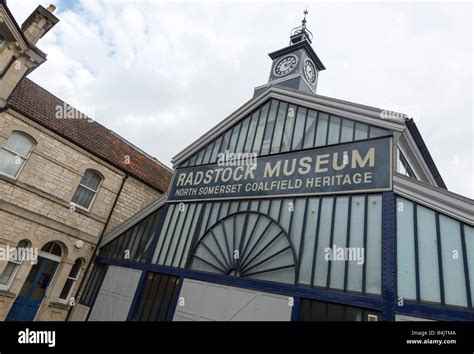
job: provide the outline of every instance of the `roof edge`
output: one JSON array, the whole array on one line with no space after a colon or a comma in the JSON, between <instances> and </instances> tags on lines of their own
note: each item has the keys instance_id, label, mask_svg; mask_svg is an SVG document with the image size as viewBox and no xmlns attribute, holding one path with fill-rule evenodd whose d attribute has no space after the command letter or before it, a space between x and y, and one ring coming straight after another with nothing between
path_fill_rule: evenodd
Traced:
<instances>
[{"instance_id":1,"label":"roof edge","mask_svg":"<svg viewBox=\"0 0 474 354\"><path fill-rule=\"evenodd\" d=\"M439 187L448 190L448 189L434 161L424 141L418 128L413 119L414 118L406 119L405 123L415 142L430 171Z\"/></svg>"}]
</instances>

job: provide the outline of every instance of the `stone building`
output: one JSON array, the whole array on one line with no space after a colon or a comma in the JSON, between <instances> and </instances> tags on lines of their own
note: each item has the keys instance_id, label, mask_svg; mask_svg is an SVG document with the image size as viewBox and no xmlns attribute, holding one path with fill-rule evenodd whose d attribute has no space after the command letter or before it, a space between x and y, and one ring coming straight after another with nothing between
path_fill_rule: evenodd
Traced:
<instances>
[{"instance_id":1,"label":"stone building","mask_svg":"<svg viewBox=\"0 0 474 354\"><path fill-rule=\"evenodd\" d=\"M59 21L53 14L54 6L37 8L20 27L9 10L5 0L0 0L0 320L64 320L95 251L97 244L104 235L159 198L166 190L172 174L169 168L106 128L73 108L26 77L46 60L46 56L35 44ZM18 250L32 251L19 255Z\"/></svg>"}]
</instances>

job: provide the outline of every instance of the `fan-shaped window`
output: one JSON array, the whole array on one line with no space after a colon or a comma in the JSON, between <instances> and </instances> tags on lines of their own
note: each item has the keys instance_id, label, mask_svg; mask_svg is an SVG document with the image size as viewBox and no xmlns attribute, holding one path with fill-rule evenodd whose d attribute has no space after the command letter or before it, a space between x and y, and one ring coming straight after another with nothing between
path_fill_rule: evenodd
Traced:
<instances>
[{"instance_id":1,"label":"fan-shaped window","mask_svg":"<svg viewBox=\"0 0 474 354\"><path fill-rule=\"evenodd\" d=\"M21 240L16 247L16 252L9 254L10 258L5 268L0 276L0 287L3 288L8 289L13 281L22 263L25 258L27 250L30 246L30 242L27 240Z\"/></svg>"},{"instance_id":2,"label":"fan-shaped window","mask_svg":"<svg viewBox=\"0 0 474 354\"><path fill-rule=\"evenodd\" d=\"M62 256L62 251L61 247L57 242L53 241L51 241L44 245L42 249L41 250L42 252L51 254L52 255L60 257Z\"/></svg>"},{"instance_id":3,"label":"fan-shaped window","mask_svg":"<svg viewBox=\"0 0 474 354\"><path fill-rule=\"evenodd\" d=\"M291 283L295 283L295 258L294 249L285 231L271 218L263 214L255 212L240 212L230 215L214 224L199 241L193 253L191 269L242 277L248 277L258 279Z\"/></svg>"},{"instance_id":4,"label":"fan-shaped window","mask_svg":"<svg viewBox=\"0 0 474 354\"><path fill-rule=\"evenodd\" d=\"M79 258L75 262L69 273L68 277L62 290L59 298L62 300L66 300L70 299L70 296L74 287L74 286L78 279L83 265L83 260Z\"/></svg>"},{"instance_id":5,"label":"fan-shaped window","mask_svg":"<svg viewBox=\"0 0 474 354\"><path fill-rule=\"evenodd\" d=\"M94 200L97 193L102 180L102 178L96 171L88 169L81 180L79 185L72 199L72 203L85 209L89 210Z\"/></svg>"},{"instance_id":6,"label":"fan-shaped window","mask_svg":"<svg viewBox=\"0 0 474 354\"><path fill-rule=\"evenodd\" d=\"M30 155L35 145L34 141L31 137L24 133L15 131L13 132L0 150L0 173L4 174L11 177L16 178Z\"/></svg>"}]
</instances>

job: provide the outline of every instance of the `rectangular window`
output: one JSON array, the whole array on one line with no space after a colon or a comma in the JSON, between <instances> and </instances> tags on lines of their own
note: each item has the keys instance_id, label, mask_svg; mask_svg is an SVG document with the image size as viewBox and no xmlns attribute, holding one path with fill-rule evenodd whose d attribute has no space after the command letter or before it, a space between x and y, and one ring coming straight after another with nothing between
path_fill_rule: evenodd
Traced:
<instances>
[{"instance_id":1,"label":"rectangular window","mask_svg":"<svg viewBox=\"0 0 474 354\"><path fill-rule=\"evenodd\" d=\"M328 262L325 257L327 247L329 247L330 236L332 219L333 199L332 197L324 197L321 204L320 219L318 227L317 242L316 262L314 272L314 285L320 287L326 287L327 278Z\"/></svg>"},{"instance_id":2,"label":"rectangular window","mask_svg":"<svg viewBox=\"0 0 474 354\"><path fill-rule=\"evenodd\" d=\"M255 153L259 153L261 148L262 142L263 137L266 124L267 118L269 111L270 103L266 103L262 108L259 118L258 122L258 126L255 134L255 138L252 144L251 151Z\"/></svg>"},{"instance_id":3,"label":"rectangular window","mask_svg":"<svg viewBox=\"0 0 474 354\"><path fill-rule=\"evenodd\" d=\"M237 153L241 153L243 152L246 139L249 126L250 122L250 116L243 120L242 125L242 126L238 140L235 151L233 151Z\"/></svg>"},{"instance_id":4,"label":"rectangular window","mask_svg":"<svg viewBox=\"0 0 474 354\"><path fill-rule=\"evenodd\" d=\"M354 250L358 250L363 249L364 243L364 220L365 196L353 196L352 200L351 211L350 234L350 247ZM360 292L362 291L363 264L359 264L355 259L351 261L348 261L347 290L351 291Z\"/></svg>"},{"instance_id":5,"label":"rectangular window","mask_svg":"<svg viewBox=\"0 0 474 354\"><path fill-rule=\"evenodd\" d=\"M413 203L402 198L397 198L397 267L397 274L398 296L407 299L416 300L416 282L415 253L414 218L414 207Z\"/></svg>"},{"instance_id":6,"label":"rectangular window","mask_svg":"<svg viewBox=\"0 0 474 354\"><path fill-rule=\"evenodd\" d=\"M460 223L455 220L443 215L439 215L440 236L442 255L442 263L444 286L445 303L449 305L462 306L467 307L467 297L464 270L464 265L462 248Z\"/></svg>"},{"instance_id":7,"label":"rectangular window","mask_svg":"<svg viewBox=\"0 0 474 354\"><path fill-rule=\"evenodd\" d=\"M474 303L474 228L467 225L463 225L464 236L466 249L467 261L468 270L469 274L469 278L468 280L470 285L471 301L471 307Z\"/></svg>"},{"instance_id":8,"label":"rectangular window","mask_svg":"<svg viewBox=\"0 0 474 354\"><path fill-rule=\"evenodd\" d=\"M273 136L271 149L271 153L278 153L280 150L282 138L283 131L285 123L285 117L287 113L288 105L287 103L281 102L279 106L277 116L276 123Z\"/></svg>"},{"instance_id":9,"label":"rectangular window","mask_svg":"<svg viewBox=\"0 0 474 354\"><path fill-rule=\"evenodd\" d=\"M267 155L270 151L273 133L275 128L276 115L278 106L279 105L278 101L274 100L271 101L270 111L267 119L264 133L263 138L262 147L261 145L260 155Z\"/></svg>"},{"instance_id":10,"label":"rectangular window","mask_svg":"<svg viewBox=\"0 0 474 354\"><path fill-rule=\"evenodd\" d=\"M132 316L132 320L137 321L171 321L174 313L174 308L172 308L176 291L179 281L178 277L151 272L147 274L142 294L136 305Z\"/></svg>"},{"instance_id":11,"label":"rectangular window","mask_svg":"<svg viewBox=\"0 0 474 354\"><path fill-rule=\"evenodd\" d=\"M345 142L349 142L352 141L353 137L354 127L355 122L351 120L345 119L342 120L341 136L340 141L341 143Z\"/></svg>"},{"instance_id":12,"label":"rectangular window","mask_svg":"<svg viewBox=\"0 0 474 354\"><path fill-rule=\"evenodd\" d=\"M331 116L330 118L329 125L329 132L327 144L329 145L333 144L337 144L339 141L339 133L341 121L341 118L335 116Z\"/></svg>"},{"instance_id":13,"label":"rectangular window","mask_svg":"<svg viewBox=\"0 0 474 354\"><path fill-rule=\"evenodd\" d=\"M416 206L417 214L417 233L419 256L418 254L419 264L420 297L422 301L433 302L440 302L440 278L438 261L437 238L436 230L435 213L431 210L419 205Z\"/></svg>"},{"instance_id":14,"label":"rectangular window","mask_svg":"<svg viewBox=\"0 0 474 354\"><path fill-rule=\"evenodd\" d=\"M349 205L349 197L338 197L336 200L336 205L333 236L333 241L330 247L334 247L338 249L346 247L348 215ZM331 261L331 269L330 288L342 290L344 289L344 280L345 266L346 262L342 261Z\"/></svg>"},{"instance_id":15,"label":"rectangular window","mask_svg":"<svg viewBox=\"0 0 474 354\"><path fill-rule=\"evenodd\" d=\"M367 139L368 137L368 127L366 124L360 123L356 123L355 126L355 135L354 140L360 140Z\"/></svg>"},{"instance_id":16,"label":"rectangular window","mask_svg":"<svg viewBox=\"0 0 474 354\"><path fill-rule=\"evenodd\" d=\"M295 127L294 132L292 139L293 140L292 145L292 150L298 150L302 149L303 145L303 142L306 118L307 109L303 108L299 108L298 110Z\"/></svg>"},{"instance_id":17,"label":"rectangular window","mask_svg":"<svg viewBox=\"0 0 474 354\"><path fill-rule=\"evenodd\" d=\"M324 113L319 113L318 122L316 133L316 139L315 146L317 147L326 145L326 141L328 122L328 118L329 120L328 114Z\"/></svg>"},{"instance_id":18,"label":"rectangular window","mask_svg":"<svg viewBox=\"0 0 474 354\"><path fill-rule=\"evenodd\" d=\"M293 134L295 122L297 111L297 107L293 105L289 105L288 111L284 128L283 137L281 147L281 152L285 152L290 151L291 147L291 142Z\"/></svg>"},{"instance_id":19,"label":"rectangular window","mask_svg":"<svg viewBox=\"0 0 474 354\"><path fill-rule=\"evenodd\" d=\"M365 286L366 293L375 294L381 294L381 272L382 266L381 247L382 247L380 234L382 236L382 199L380 195L369 195L367 202L367 226L366 230L367 234L366 238L367 242L365 252L366 279L365 280L366 284Z\"/></svg>"},{"instance_id":20,"label":"rectangular window","mask_svg":"<svg viewBox=\"0 0 474 354\"><path fill-rule=\"evenodd\" d=\"M379 311L333 303L306 299L302 298L300 303L299 320L302 321L370 321L368 320L376 321L381 319L382 313Z\"/></svg>"},{"instance_id":21,"label":"rectangular window","mask_svg":"<svg viewBox=\"0 0 474 354\"><path fill-rule=\"evenodd\" d=\"M314 143L316 129L317 117L317 112L313 110L309 110L308 112L306 126L304 137L304 143L303 147L304 149L313 147Z\"/></svg>"},{"instance_id":22,"label":"rectangular window","mask_svg":"<svg viewBox=\"0 0 474 354\"><path fill-rule=\"evenodd\" d=\"M247 152L251 152L252 146L252 144L254 140L256 131L258 126L258 122L260 113L259 109L252 114L247 135L247 137L244 148L244 152L249 153Z\"/></svg>"}]
</instances>

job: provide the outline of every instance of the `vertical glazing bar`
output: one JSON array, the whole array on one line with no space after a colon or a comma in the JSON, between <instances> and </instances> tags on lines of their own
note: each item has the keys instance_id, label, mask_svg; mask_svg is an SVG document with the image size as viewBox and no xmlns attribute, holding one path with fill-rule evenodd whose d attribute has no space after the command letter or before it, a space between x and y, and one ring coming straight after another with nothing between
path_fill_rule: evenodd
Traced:
<instances>
[{"instance_id":1,"label":"vertical glazing bar","mask_svg":"<svg viewBox=\"0 0 474 354\"><path fill-rule=\"evenodd\" d=\"M348 200L348 209L347 224L346 245L346 249L349 249L350 245L350 234L351 228L350 230L351 220L352 200L352 195L349 195ZM345 293L347 291L348 273L348 264L349 266L348 260L345 260L344 279L344 284L343 288Z\"/></svg>"},{"instance_id":2,"label":"vertical glazing bar","mask_svg":"<svg viewBox=\"0 0 474 354\"><path fill-rule=\"evenodd\" d=\"M330 234L329 247L332 248L332 246L334 235L334 229L335 215L336 209L337 197L333 195L332 212L331 221ZM329 289L330 284L331 272L332 260L332 256L331 258L328 262L328 267L326 285L326 289Z\"/></svg>"},{"instance_id":3,"label":"vertical glazing bar","mask_svg":"<svg viewBox=\"0 0 474 354\"><path fill-rule=\"evenodd\" d=\"M319 111L315 111L317 112L315 123L315 130L314 134L313 139L312 147L315 147L316 146L316 142L317 132L319 121Z\"/></svg>"},{"instance_id":4,"label":"vertical glazing bar","mask_svg":"<svg viewBox=\"0 0 474 354\"><path fill-rule=\"evenodd\" d=\"M329 133L331 121L332 115L328 115L327 127L326 134L326 139L325 144L327 147L329 138Z\"/></svg>"},{"instance_id":5,"label":"vertical glazing bar","mask_svg":"<svg viewBox=\"0 0 474 354\"><path fill-rule=\"evenodd\" d=\"M313 254L313 258L311 274L311 281L310 283L312 288L314 285L314 278L316 259L316 255L318 243L319 229L321 221L320 219L321 213L322 197L319 197L318 204L318 213L317 224L315 234L315 240Z\"/></svg>"},{"instance_id":6,"label":"vertical glazing bar","mask_svg":"<svg viewBox=\"0 0 474 354\"><path fill-rule=\"evenodd\" d=\"M303 219L303 223L301 237L299 247L298 258L296 266L296 271L295 284L296 286L299 282L299 275L300 271L301 261L303 254L304 243L305 237L306 228L308 213L307 215L308 209L308 203L309 199L307 196L305 199L305 207ZM288 231L291 232L291 226Z\"/></svg>"},{"instance_id":7,"label":"vertical glazing bar","mask_svg":"<svg viewBox=\"0 0 474 354\"><path fill-rule=\"evenodd\" d=\"M362 282L362 294L366 294L366 277L367 259L368 255L366 251L367 251L367 224L368 214L367 216L368 210L368 194L365 194L364 203L364 222L363 241L364 261L363 265Z\"/></svg>"},{"instance_id":8,"label":"vertical glazing bar","mask_svg":"<svg viewBox=\"0 0 474 354\"><path fill-rule=\"evenodd\" d=\"M414 239L415 255L415 259L416 281L416 297L418 303L420 300L420 283L419 264L419 260L418 239L418 235L417 214L417 204L413 202L413 209L414 231Z\"/></svg>"},{"instance_id":9,"label":"vertical glazing bar","mask_svg":"<svg viewBox=\"0 0 474 354\"><path fill-rule=\"evenodd\" d=\"M396 303L395 299L396 295L396 246L396 217L395 206L396 200L393 192L384 192L382 195L382 319L385 321L395 321L395 309Z\"/></svg>"},{"instance_id":10,"label":"vertical glazing bar","mask_svg":"<svg viewBox=\"0 0 474 354\"><path fill-rule=\"evenodd\" d=\"M443 270L441 244L440 226L439 223L439 214L437 211L435 214L436 229L437 239L437 245L438 261L439 271L440 293L441 303L444 307L445 303L444 284Z\"/></svg>"},{"instance_id":11,"label":"vertical glazing bar","mask_svg":"<svg viewBox=\"0 0 474 354\"><path fill-rule=\"evenodd\" d=\"M271 100L270 99L268 108L264 126L263 130L262 137L260 144L258 155L261 156L262 152L263 144L267 128L269 115L270 115L272 103L273 103L273 100ZM271 142L270 143L271 145Z\"/></svg>"},{"instance_id":12,"label":"vertical glazing bar","mask_svg":"<svg viewBox=\"0 0 474 354\"><path fill-rule=\"evenodd\" d=\"M458 223L460 224L461 236L462 247L463 259L465 274L465 281L466 285L467 299L468 307L472 309L473 306L472 301L470 284L469 277L469 271L467 257L467 252L465 239L465 235L463 223Z\"/></svg>"}]
</instances>

